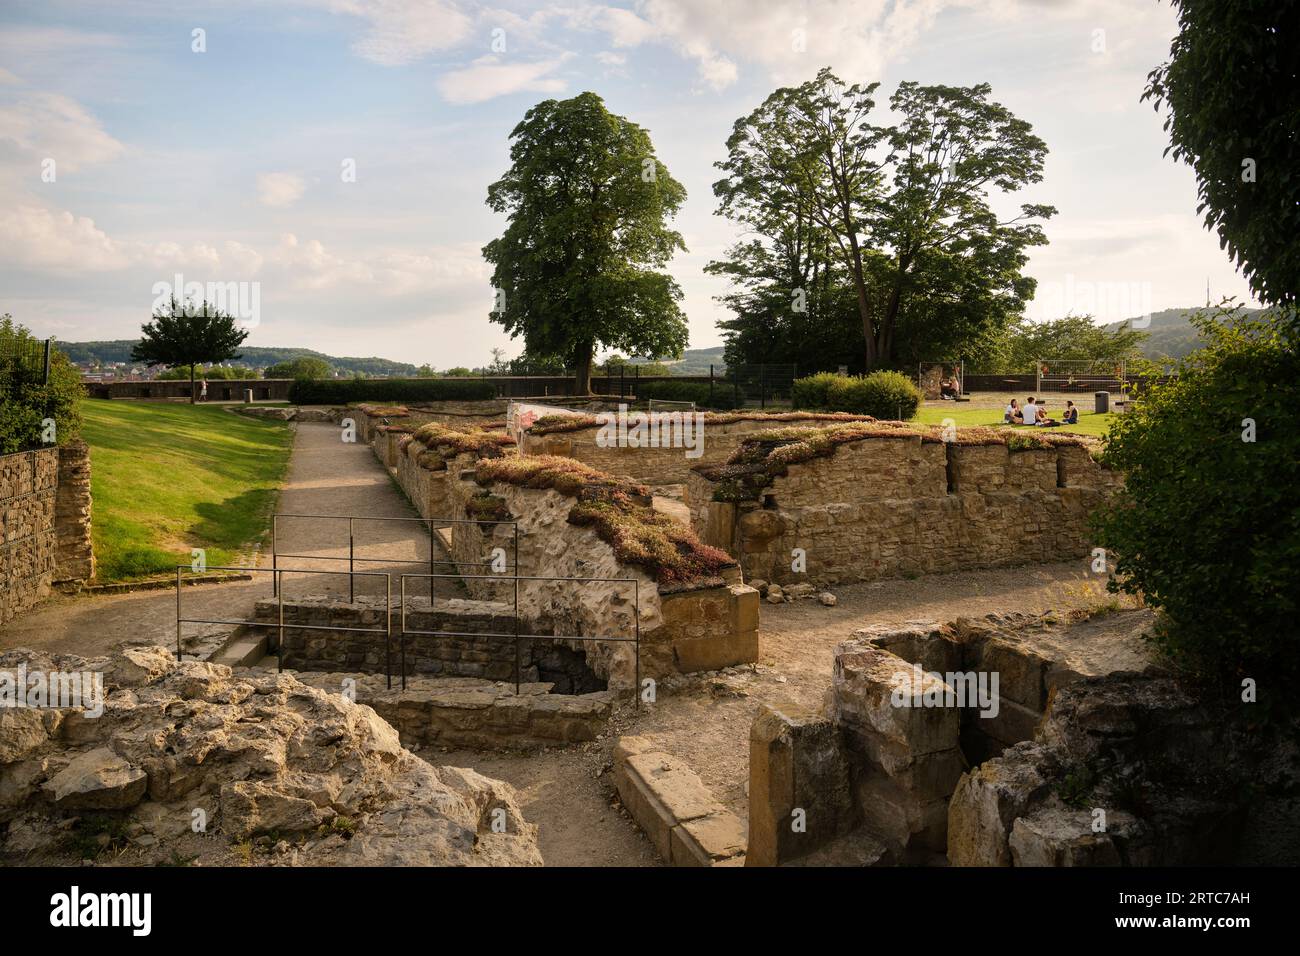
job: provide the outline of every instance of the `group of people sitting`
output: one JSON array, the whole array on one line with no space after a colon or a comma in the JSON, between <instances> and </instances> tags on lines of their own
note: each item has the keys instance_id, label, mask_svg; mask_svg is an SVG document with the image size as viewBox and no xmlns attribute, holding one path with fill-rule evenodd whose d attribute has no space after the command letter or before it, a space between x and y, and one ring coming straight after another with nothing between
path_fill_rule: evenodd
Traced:
<instances>
[{"instance_id":1,"label":"group of people sitting","mask_svg":"<svg viewBox=\"0 0 1300 956\"><path fill-rule=\"evenodd\" d=\"M1062 421L1057 421L1047 415L1045 403L1037 404L1031 395L1022 409L1013 397L1004 411L1004 422L1008 424L1047 427L1056 427L1062 425L1076 425L1078 421L1078 408L1068 399Z\"/></svg>"}]
</instances>

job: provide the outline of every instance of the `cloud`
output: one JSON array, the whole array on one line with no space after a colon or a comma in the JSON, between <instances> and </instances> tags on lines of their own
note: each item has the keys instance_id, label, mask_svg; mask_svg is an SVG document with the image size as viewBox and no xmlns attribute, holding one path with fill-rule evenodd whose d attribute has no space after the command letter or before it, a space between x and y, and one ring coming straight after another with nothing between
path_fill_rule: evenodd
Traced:
<instances>
[{"instance_id":1,"label":"cloud","mask_svg":"<svg viewBox=\"0 0 1300 956\"><path fill-rule=\"evenodd\" d=\"M615 47L634 47L650 43L664 44L696 64L697 75L702 84L718 92L739 79L741 62L755 62L780 83L809 78L819 66L829 64L859 78L878 77L889 60L909 47L945 8L991 2L987 0L815 0L793 5L786 0L712 0L708 4L683 0L639 0L635 12L610 6L582 6L570 12L569 23L574 28L604 32Z\"/></svg>"},{"instance_id":2,"label":"cloud","mask_svg":"<svg viewBox=\"0 0 1300 956\"><path fill-rule=\"evenodd\" d=\"M572 58L572 54L566 53L550 59L525 63L504 61L499 57L491 55L478 58L470 66L444 74L437 82L438 90L448 102L460 104L480 103L495 97L523 91L546 93L562 92L567 85L562 78L550 76L561 64Z\"/></svg>"},{"instance_id":3,"label":"cloud","mask_svg":"<svg viewBox=\"0 0 1300 956\"><path fill-rule=\"evenodd\" d=\"M367 59L385 66L399 66L413 61L431 52L452 48L464 40L471 30L472 20L455 5L444 0L312 0L316 5L323 6L331 12L362 18L368 22L367 32L353 45L354 52Z\"/></svg>"},{"instance_id":4,"label":"cloud","mask_svg":"<svg viewBox=\"0 0 1300 956\"><path fill-rule=\"evenodd\" d=\"M0 107L0 141L11 141L25 157L32 160L54 158L57 171L74 171L89 165L113 160L124 152L124 146L104 130L99 121L75 101L61 94L18 91Z\"/></svg>"},{"instance_id":5,"label":"cloud","mask_svg":"<svg viewBox=\"0 0 1300 956\"><path fill-rule=\"evenodd\" d=\"M300 199L305 190L305 182L301 177L295 174L283 172L261 173L257 177L258 199L264 205L275 208L287 207Z\"/></svg>"},{"instance_id":6,"label":"cloud","mask_svg":"<svg viewBox=\"0 0 1300 956\"><path fill-rule=\"evenodd\" d=\"M0 213L0 233L6 237L4 259L26 268L53 271L104 271L122 268L130 264L130 257L126 250L96 226L91 218L74 216L68 212L57 212L34 205L22 205Z\"/></svg>"}]
</instances>

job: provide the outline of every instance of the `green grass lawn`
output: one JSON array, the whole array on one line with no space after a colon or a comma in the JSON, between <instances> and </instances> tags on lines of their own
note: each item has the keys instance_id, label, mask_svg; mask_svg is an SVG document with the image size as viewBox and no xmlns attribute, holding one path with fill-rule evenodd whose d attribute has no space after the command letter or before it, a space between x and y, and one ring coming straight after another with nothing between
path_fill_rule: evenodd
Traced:
<instances>
[{"instance_id":1,"label":"green grass lawn","mask_svg":"<svg viewBox=\"0 0 1300 956\"><path fill-rule=\"evenodd\" d=\"M1003 408L972 408L959 403L944 403L940 405L926 404L919 409L914 421L924 424L942 424L945 419L952 419L957 427L970 426L1002 426ZM1099 414L1080 408L1079 424L1072 426L1064 426L1048 430L1052 432L1067 432L1100 437L1104 437L1114 412ZM1064 403L1049 404L1049 414L1059 419ZM1029 431L1029 426L1015 426L1016 431Z\"/></svg>"},{"instance_id":2,"label":"green grass lawn","mask_svg":"<svg viewBox=\"0 0 1300 956\"><path fill-rule=\"evenodd\" d=\"M176 564L191 564L190 548L205 548L208 566L233 565L268 535L270 515L287 468L292 432L287 423L255 419L227 412L216 406L100 400L87 400L81 403L85 421L82 434L92 449L93 537L99 581L121 581L172 572Z\"/></svg>"}]
</instances>

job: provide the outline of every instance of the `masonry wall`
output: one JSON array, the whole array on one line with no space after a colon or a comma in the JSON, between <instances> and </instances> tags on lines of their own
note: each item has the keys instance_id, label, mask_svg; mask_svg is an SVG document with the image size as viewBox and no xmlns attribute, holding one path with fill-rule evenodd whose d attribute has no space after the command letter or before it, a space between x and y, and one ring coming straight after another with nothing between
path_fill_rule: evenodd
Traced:
<instances>
[{"instance_id":1,"label":"masonry wall","mask_svg":"<svg viewBox=\"0 0 1300 956\"><path fill-rule=\"evenodd\" d=\"M93 578L95 569L91 530L92 522L91 465L89 446L80 438L59 447L58 483L55 505L56 559L53 581L57 583L83 582Z\"/></svg>"},{"instance_id":2,"label":"masonry wall","mask_svg":"<svg viewBox=\"0 0 1300 956\"><path fill-rule=\"evenodd\" d=\"M468 499L485 493L500 497L519 524L518 557L514 553L514 527L508 523L477 525L455 524L439 535L461 574L482 574L496 547L505 550L508 567L517 566L522 577L583 578L579 581L519 580L519 611L543 633L600 637L606 640L566 642L613 689L634 686L637 656L632 641L639 635L641 677L656 677L675 672L710 670L758 659L758 593L735 579L661 594L656 582L639 568L623 565L593 529L567 523L575 500L555 492L497 483L485 488L474 481L474 456L465 454L447 462L446 470L430 471L417 464L422 445L412 441L405 454L397 449L402 434L382 431L376 435L374 450L424 517L465 518ZM515 583L465 578L468 593L475 599L514 601Z\"/></svg>"},{"instance_id":3,"label":"masonry wall","mask_svg":"<svg viewBox=\"0 0 1300 956\"><path fill-rule=\"evenodd\" d=\"M754 433L790 426L817 424L817 421L784 421L757 416L724 423L706 422L697 448L701 453L696 457L687 457L687 450L680 447L634 447L598 444L599 427L595 426L578 430L537 435L526 433L521 444L523 454L554 455L574 458L598 470L641 483L655 485L687 483L692 469L697 466L723 463L732 455L743 440Z\"/></svg>"},{"instance_id":4,"label":"masonry wall","mask_svg":"<svg viewBox=\"0 0 1300 956\"><path fill-rule=\"evenodd\" d=\"M59 450L52 447L0 457L0 623L7 622L46 596L54 575L57 553L56 504L59 464Z\"/></svg>"},{"instance_id":5,"label":"masonry wall","mask_svg":"<svg viewBox=\"0 0 1300 956\"><path fill-rule=\"evenodd\" d=\"M696 471L689 477L687 497L695 530L705 542L725 549L740 561L747 580L758 578L783 585L804 582L826 585L899 576L1064 560L1088 554L1090 547L1088 516L1118 485L1118 476L1096 464L1082 447L1063 446L1048 450L1010 451L1006 445L972 446L931 442L908 436L867 438L839 446L833 455L789 466L787 476L775 478L758 502L728 503L711 500L718 485ZM793 571L792 551L798 547L806 553L806 573Z\"/></svg>"}]
</instances>

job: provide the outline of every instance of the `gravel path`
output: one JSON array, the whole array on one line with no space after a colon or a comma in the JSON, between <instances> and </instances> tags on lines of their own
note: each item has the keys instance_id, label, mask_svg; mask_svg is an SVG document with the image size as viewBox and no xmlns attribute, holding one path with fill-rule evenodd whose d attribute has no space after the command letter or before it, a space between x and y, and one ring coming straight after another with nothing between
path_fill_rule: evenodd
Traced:
<instances>
[{"instance_id":1,"label":"gravel path","mask_svg":"<svg viewBox=\"0 0 1300 956\"><path fill-rule=\"evenodd\" d=\"M314 514L414 518L418 516L367 445L341 442L338 426L327 423L301 423L297 425L289 472L276 509L282 514ZM173 589L116 595L57 597L0 629L0 648L29 647L93 657L127 643L155 642L171 646L176 642L176 596ZM355 526L355 555L378 563L357 562L357 569L397 573L427 571L430 539L420 521L356 521ZM310 557L280 560L280 567L347 571L348 521L317 519L281 519L277 550ZM259 572L251 582L186 587L181 595L185 617L234 620L250 619L256 600L271 597L271 574ZM347 598L347 574L289 574L284 576L286 597L328 594ZM183 635L210 643L233 630L224 625L186 625ZM383 580L357 577L357 594L383 594ZM449 582L439 586L439 594L458 594L458 590ZM413 584L412 593L427 594L426 583ZM259 557L259 567L270 568L269 553ZM391 564L396 559L409 559L417 564Z\"/></svg>"}]
</instances>

